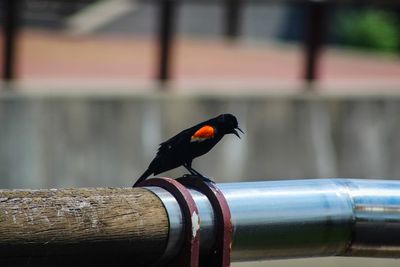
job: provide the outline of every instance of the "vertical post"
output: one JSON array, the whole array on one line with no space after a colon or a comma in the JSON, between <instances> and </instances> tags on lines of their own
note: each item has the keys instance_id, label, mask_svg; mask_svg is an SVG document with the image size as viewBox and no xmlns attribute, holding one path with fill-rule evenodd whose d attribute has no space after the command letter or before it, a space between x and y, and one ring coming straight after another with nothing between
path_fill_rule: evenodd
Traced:
<instances>
[{"instance_id":1,"label":"vertical post","mask_svg":"<svg viewBox=\"0 0 400 267\"><path fill-rule=\"evenodd\" d=\"M307 10L306 15L307 17L305 25L305 49L304 51L305 55L304 78L306 82L311 82L317 79L318 75L318 66L320 53L323 43L325 35L326 27L326 3L314 1L310 0L307 4Z\"/></svg>"},{"instance_id":2,"label":"vertical post","mask_svg":"<svg viewBox=\"0 0 400 267\"><path fill-rule=\"evenodd\" d=\"M15 78L15 62L16 44L16 40L18 28L18 20L19 4L19 0L4 0L3 3L4 7L3 14L3 32L4 36L3 40L4 44L2 54L3 52L3 60L2 64L3 66L2 73L2 77L4 81L10 81Z\"/></svg>"},{"instance_id":3,"label":"vertical post","mask_svg":"<svg viewBox=\"0 0 400 267\"><path fill-rule=\"evenodd\" d=\"M240 32L240 22L241 12L240 14L241 8L241 0L225 0L226 7L225 20L225 35L228 39L232 40L237 38L239 36Z\"/></svg>"},{"instance_id":4,"label":"vertical post","mask_svg":"<svg viewBox=\"0 0 400 267\"><path fill-rule=\"evenodd\" d=\"M159 62L158 79L161 84L165 83L170 79L171 59L172 46L174 31L174 20L176 4L176 0L159 0Z\"/></svg>"}]
</instances>

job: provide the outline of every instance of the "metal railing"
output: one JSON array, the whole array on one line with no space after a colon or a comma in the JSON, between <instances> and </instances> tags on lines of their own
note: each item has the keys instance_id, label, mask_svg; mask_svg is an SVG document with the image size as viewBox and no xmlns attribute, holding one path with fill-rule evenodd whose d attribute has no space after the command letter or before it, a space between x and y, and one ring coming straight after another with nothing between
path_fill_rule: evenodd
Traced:
<instances>
[{"instance_id":1,"label":"metal railing","mask_svg":"<svg viewBox=\"0 0 400 267\"><path fill-rule=\"evenodd\" d=\"M248 261L269 259L326 256L400 257L400 181L387 180L323 179L233 183L217 184L228 204L233 227L231 261ZM0 263L31 262L37 261L52 265L58 259L64 262L79 261L90 262L94 260L102 262L125 260L131 264L147 264L165 258L174 258L182 245L185 228L185 219L177 199L168 191L160 187L151 186L146 188L122 189L69 189L35 190L0 190ZM198 209L200 240L200 256L208 255L218 232L213 208L207 198L199 191L189 187L189 191Z\"/></svg>"},{"instance_id":2,"label":"metal railing","mask_svg":"<svg viewBox=\"0 0 400 267\"><path fill-rule=\"evenodd\" d=\"M249 1L256 2L268 2L291 3L306 5L308 10L307 20L305 24L304 35L304 55L303 78L306 82L311 82L317 79L319 57L319 53L323 45L327 28L327 17L326 15L331 4L362 4L391 5L399 6L398 0L326 0L322 1L306 0L223 0L225 4L225 28L224 32L227 39L234 40L240 35L240 23L242 15L242 9ZM175 22L177 15L177 7L182 2L205 2L196 0L150 0L158 3L159 7L158 22L158 29L159 57L156 77L160 83L164 83L170 79L171 60L172 47L175 31ZM21 11L21 0L3 0L3 12L4 42L1 65L2 69L2 79L5 81L10 81L16 78L15 68L16 48L16 43L19 26L19 19ZM214 2L217 0L208 0L207 2Z\"/></svg>"}]
</instances>

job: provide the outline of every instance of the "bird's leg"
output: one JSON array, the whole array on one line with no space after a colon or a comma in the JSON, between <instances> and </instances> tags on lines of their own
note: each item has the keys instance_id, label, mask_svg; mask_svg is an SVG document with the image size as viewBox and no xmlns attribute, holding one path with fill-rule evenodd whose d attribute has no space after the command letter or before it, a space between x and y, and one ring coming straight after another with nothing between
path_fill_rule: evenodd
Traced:
<instances>
[{"instance_id":1,"label":"bird's leg","mask_svg":"<svg viewBox=\"0 0 400 267\"><path fill-rule=\"evenodd\" d=\"M193 172L190 166L192 164L188 163L184 163L183 166L189 171L191 175L195 175L197 174Z\"/></svg>"},{"instance_id":2,"label":"bird's leg","mask_svg":"<svg viewBox=\"0 0 400 267\"><path fill-rule=\"evenodd\" d=\"M192 168L191 165L191 161L190 163L186 163L183 165L190 173L192 175L201 177L204 181L208 182L215 183L215 182L201 174L197 171Z\"/></svg>"},{"instance_id":3,"label":"bird's leg","mask_svg":"<svg viewBox=\"0 0 400 267\"><path fill-rule=\"evenodd\" d=\"M192 173L193 173L198 176L204 177L204 176L195 170L191 167L190 168Z\"/></svg>"},{"instance_id":4,"label":"bird's leg","mask_svg":"<svg viewBox=\"0 0 400 267\"><path fill-rule=\"evenodd\" d=\"M184 163L183 166L189 171L191 175L196 176L203 176L201 175L197 172L191 167L191 162L189 163Z\"/></svg>"}]
</instances>

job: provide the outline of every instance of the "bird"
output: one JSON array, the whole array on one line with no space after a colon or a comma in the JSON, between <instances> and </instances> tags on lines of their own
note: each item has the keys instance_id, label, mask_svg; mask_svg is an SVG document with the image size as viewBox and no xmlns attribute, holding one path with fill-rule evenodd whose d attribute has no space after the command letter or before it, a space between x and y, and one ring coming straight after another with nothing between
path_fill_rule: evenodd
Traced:
<instances>
[{"instance_id":1,"label":"bird","mask_svg":"<svg viewBox=\"0 0 400 267\"><path fill-rule=\"evenodd\" d=\"M197 176L209 181L211 181L192 168L192 160L207 153L227 134L233 134L240 138L238 131L244 134L244 132L239 128L237 118L231 114L222 114L218 116L198 124L182 131L166 141L160 144L155 157L151 162L146 170L137 180L133 186L134 187L151 175L156 175L163 172L182 166L186 168L192 176Z\"/></svg>"}]
</instances>

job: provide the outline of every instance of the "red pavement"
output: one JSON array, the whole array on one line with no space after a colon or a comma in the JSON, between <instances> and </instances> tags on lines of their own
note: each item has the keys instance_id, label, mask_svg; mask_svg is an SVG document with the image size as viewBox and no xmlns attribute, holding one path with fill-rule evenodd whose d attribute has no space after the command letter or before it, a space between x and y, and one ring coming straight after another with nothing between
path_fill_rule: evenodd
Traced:
<instances>
[{"instance_id":1,"label":"red pavement","mask_svg":"<svg viewBox=\"0 0 400 267\"><path fill-rule=\"evenodd\" d=\"M126 82L151 81L155 75L157 59L157 49L155 41L148 37L131 37L118 35L74 37L58 33L31 30L22 32L19 40L18 75L20 79L27 82L37 80L48 80L113 81L117 80ZM215 40L180 38L175 45L173 77L180 84L208 84L226 82L226 84L276 84L297 85L301 84L303 56L300 46L265 43L249 43L243 42L234 44L225 42L221 40ZM319 75L322 84L328 87L343 86L350 84L359 84L367 86L373 84L388 84L395 88L400 90L400 57L371 54L352 51L335 50L329 49L323 55L319 71Z\"/></svg>"}]
</instances>

